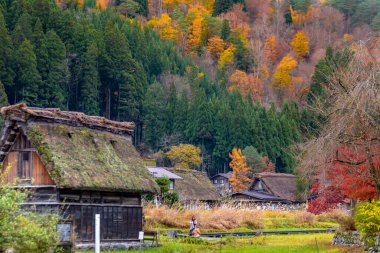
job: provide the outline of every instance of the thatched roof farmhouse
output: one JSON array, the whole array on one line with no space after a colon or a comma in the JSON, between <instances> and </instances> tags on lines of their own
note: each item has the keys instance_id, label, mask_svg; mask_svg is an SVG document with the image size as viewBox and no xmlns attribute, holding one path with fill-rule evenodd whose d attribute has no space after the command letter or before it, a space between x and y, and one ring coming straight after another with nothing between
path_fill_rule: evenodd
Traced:
<instances>
[{"instance_id":1,"label":"thatched roof farmhouse","mask_svg":"<svg viewBox=\"0 0 380 253\"><path fill-rule=\"evenodd\" d=\"M95 213L101 213L101 225L106 229L102 231L102 240L127 241L138 239L138 233L142 228L142 217L141 194L151 192L155 194L159 189L131 142L134 124L129 122L116 122L100 117L89 116L78 112L65 112L58 109L47 109L27 107L24 103L2 108L1 111L5 118L5 126L1 132L0 143L0 160L3 164L3 169L10 166L7 178L9 182L13 182L17 179L17 186L33 189L34 197L24 205L36 206L37 210L46 209L58 210L62 206L66 207L65 216L75 218L77 241L91 243L94 239L93 228L93 220ZM116 220L109 217L114 216L121 217Z\"/></svg>"}]
</instances>

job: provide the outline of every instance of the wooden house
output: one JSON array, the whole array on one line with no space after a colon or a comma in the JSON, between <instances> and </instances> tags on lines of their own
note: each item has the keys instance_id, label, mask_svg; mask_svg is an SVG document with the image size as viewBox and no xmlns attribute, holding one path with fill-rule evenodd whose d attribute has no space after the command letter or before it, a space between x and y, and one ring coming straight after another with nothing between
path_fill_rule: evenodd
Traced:
<instances>
[{"instance_id":1,"label":"wooden house","mask_svg":"<svg viewBox=\"0 0 380 253\"><path fill-rule=\"evenodd\" d=\"M181 177L173 173L162 167L148 166L148 169L154 178L158 178L167 177L170 181L169 189L172 190L176 190L175 186L177 180L184 180Z\"/></svg>"},{"instance_id":2,"label":"wooden house","mask_svg":"<svg viewBox=\"0 0 380 253\"><path fill-rule=\"evenodd\" d=\"M236 200L248 200L258 202L263 202L292 203L297 203L296 192L296 177L291 174L279 173L265 172L254 174L252 184L247 191L241 192L235 192L231 194L231 197Z\"/></svg>"},{"instance_id":3,"label":"wooden house","mask_svg":"<svg viewBox=\"0 0 380 253\"><path fill-rule=\"evenodd\" d=\"M184 204L195 202L205 202L210 203L218 200L220 196L216 188L211 182L208 177L206 173L199 171L186 169L166 168L169 171L182 178L182 180L176 180L175 190L178 194L181 202Z\"/></svg>"},{"instance_id":4,"label":"wooden house","mask_svg":"<svg viewBox=\"0 0 380 253\"><path fill-rule=\"evenodd\" d=\"M230 183L229 180L231 178L232 174L232 172L227 172L229 173L219 173L215 175L210 178L211 181L217 189L220 194L222 195L226 195L232 192L232 188Z\"/></svg>"},{"instance_id":5,"label":"wooden house","mask_svg":"<svg viewBox=\"0 0 380 253\"><path fill-rule=\"evenodd\" d=\"M138 232L142 230L143 215L141 201L141 195L149 192L154 193L158 191L158 187L131 142L134 124L129 122L115 122L101 117L89 116L82 113L61 111L57 109L45 109L28 107L24 104L19 104L0 109L5 118L5 125L1 133L0 142L0 160L3 165L3 170L7 170L7 182L15 183L15 187L30 189L30 196L23 205L27 208L32 208L38 211L50 211L57 212L65 218L72 219L74 223L77 243L91 245L94 241L94 214L101 214L101 242L124 243L138 240Z\"/></svg>"}]
</instances>

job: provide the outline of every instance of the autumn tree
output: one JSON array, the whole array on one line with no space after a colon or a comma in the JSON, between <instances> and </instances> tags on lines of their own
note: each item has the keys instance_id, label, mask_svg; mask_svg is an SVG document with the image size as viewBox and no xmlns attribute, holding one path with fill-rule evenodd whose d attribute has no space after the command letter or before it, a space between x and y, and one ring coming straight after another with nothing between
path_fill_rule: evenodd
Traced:
<instances>
[{"instance_id":1,"label":"autumn tree","mask_svg":"<svg viewBox=\"0 0 380 253\"><path fill-rule=\"evenodd\" d=\"M249 166L247 166L245 157L243 155L240 148L234 148L233 149L229 155L230 159L231 159L230 166L233 170L232 176L229 180L233 190L234 192L244 191L248 189L248 184L252 182L252 180L248 176L251 170Z\"/></svg>"},{"instance_id":2,"label":"autumn tree","mask_svg":"<svg viewBox=\"0 0 380 253\"><path fill-rule=\"evenodd\" d=\"M306 57L309 53L309 39L305 32L302 30L301 30L297 32L290 43L292 47L294 52L296 53L298 57L302 59Z\"/></svg>"},{"instance_id":3,"label":"autumn tree","mask_svg":"<svg viewBox=\"0 0 380 253\"><path fill-rule=\"evenodd\" d=\"M236 49L233 45L232 43L227 49L223 51L219 59L218 63L218 67L221 68L222 68L227 65L232 63L234 59L234 52Z\"/></svg>"},{"instance_id":4,"label":"autumn tree","mask_svg":"<svg viewBox=\"0 0 380 253\"><path fill-rule=\"evenodd\" d=\"M378 101L379 93L379 80L377 74L380 67L373 61L368 62L368 52L365 47L360 46L356 54L344 68L335 68L324 86L326 94L325 103L315 103L315 109L325 117L325 123L317 138L310 140L303 148L304 152L298 168L302 175L312 183L317 177L318 181L313 190L322 198L317 197L314 202L330 203L328 199L321 199L332 191L338 192L344 198L355 200L364 200L378 198L380 190L380 147L378 122L380 109ZM335 207L333 205L323 205L326 209Z\"/></svg>"},{"instance_id":5,"label":"autumn tree","mask_svg":"<svg viewBox=\"0 0 380 253\"><path fill-rule=\"evenodd\" d=\"M170 16L166 13L163 13L160 18L158 18L154 16L153 17L147 24L147 26L151 27L159 33L161 38L165 40L170 40L177 41L181 38L181 33L179 29L178 24L175 20L172 20Z\"/></svg>"},{"instance_id":6,"label":"autumn tree","mask_svg":"<svg viewBox=\"0 0 380 253\"><path fill-rule=\"evenodd\" d=\"M272 34L268 36L265 42L264 49L264 55L268 62L273 63L271 64L275 63L276 60L278 56L277 47L277 43L275 35Z\"/></svg>"},{"instance_id":7,"label":"autumn tree","mask_svg":"<svg viewBox=\"0 0 380 253\"><path fill-rule=\"evenodd\" d=\"M297 67L298 64L296 60L291 57L290 55L286 55L277 66L275 72L274 71L272 83L274 87L279 88L283 88L292 86L292 78L291 73L293 69Z\"/></svg>"},{"instance_id":8,"label":"autumn tree","mask_svg":"<svg viewBox=\"0 0 380 253\"><path fill-rule=\"evenodd\" d=\"M261 80L256 77L252 74L247 74L246 72L239 70L235 70L235 72L230 76L229 81L232 85L237 87L244 96L250 95L253 98L257 101L260 101L262 97L263 93L263 87Z\"/></svg>"},{"instance_id":9,"label":"autumn tree","mask_svg":"<svg viewBox=\"0 0 380 253\"><path fill-rule=\"evenodd\" d=\"M202 31L202 24L203 18L201 14L200 13L196 15L196 16L192 22L191 26L189 27L188 36L185 47L188 53L189 52L199 52L202 40L201 41Z\"/></svg>"},{"instance_id":10,"label":"autumn tree","mask_svg":"<svg viewBox=\"0 0 380 253\"><path fill-rule=\"evenodd\" d=\"M172 162L176 168L187 169L198 169L202 162L201 149L193 145L189 144L181 144L177 146L173 146L166 154L167 156Z\"/></svg>"},{"instance_id":11,"label":"autumn tree","mask_svg":"<svg viewBox=\"0 0 380 253\"><path fill-rule=\"evenodd\" d=\"M211 55L215 60L219 59L220 56L224 50L225 43L224 43L223 39L220 38L216 36L214 36L208 40L207 47L207 48Z\"/></svg>"}]
</instances>

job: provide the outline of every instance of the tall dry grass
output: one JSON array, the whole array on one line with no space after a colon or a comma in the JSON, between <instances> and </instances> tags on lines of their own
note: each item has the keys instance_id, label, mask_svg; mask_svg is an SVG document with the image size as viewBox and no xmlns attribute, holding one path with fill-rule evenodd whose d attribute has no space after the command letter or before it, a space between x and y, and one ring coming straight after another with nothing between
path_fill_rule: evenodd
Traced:
<instances>
[{"instance_id":1,"label":"tall dry grass","mask_svg":"<svg viewBox=\"0 0 380 253\"><path fill-rule=\"evenodd\" d=\"M265 227L262 221L262 213L257 210L250 210L222 208L216 208L207 210L205 209L199 209L189 210L177 207L178 208L169 208L165 206L160 207L148 207L144 209L146 224L145 224L147 228L151 228L158 224L173 228L188 228L190 225L190 220L193 215L197 217L199 227L205 229L211 229L224 230L242 227L247 227L257 229Z\"/></svg>"},{"instance_id":2,"label":"tall dry grass","mask_svg":"<svg viewBox=\"0 0 380 253\"><path fill-rule=\"evenodd\" d=\"M247 209L219 208L206 209L201 208L190 210L179 206L170 208L166 206L157 207L149 206L144 209L145 218L146 220L145 229L153 229L159 227L182 229L190 228L190 220L193 215L197 217L198 222L200 229L227 230L241 228L259 229L268 228L272 229L277 228L289 228L293 227L298 228L327 227L326 223L338 223L348 217L344 212L336 210L319 215L315 215L304 211L274 211Z\"/></svg>"}]
</instances>

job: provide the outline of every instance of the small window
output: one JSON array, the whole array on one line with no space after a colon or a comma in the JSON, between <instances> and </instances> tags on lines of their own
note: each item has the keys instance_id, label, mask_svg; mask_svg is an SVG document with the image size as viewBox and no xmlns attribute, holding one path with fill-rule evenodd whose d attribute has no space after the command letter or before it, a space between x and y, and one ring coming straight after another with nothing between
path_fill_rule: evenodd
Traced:
<instances>
[{"instance_id":1,"label":"small window","mask_svg":"<svg viewBox=\"0 0 380 253\"><path fill-rule=\"evenodd\" d=\"M214 184L218 184L218 180L216 179L214 179Z\"/></svg>"},{"instance_id":2,"label":"small window","mask_svg":"<svg viewBox=\"0 0 380 253\"><path fill-rule=\"evenodd\" d=\"M170 182L169 188L170 186L170 190L174 190L174 182L172 179Z\"/></svg>"},{"instance_id":3,"label":"small window","mask_svg":"<svg viewBox=\"0 0 380 253\"><path fill-rule=\"evenodd\" d=\"M220 184L224 185L222 184L224 184L224 179L220 179Z\"/></svg>"},{"instance_id":4,"label":"small window","mask_svg":"<svg viewBox=\"0 0 380 253\"><path fill-rule=\"evenodd\" d=\"M29 152L21 152L19 153L18 166L18 177L21 179L29 179L31 178L32 168L32 153L28 151Z\"/></svg>"}]
</instances>

